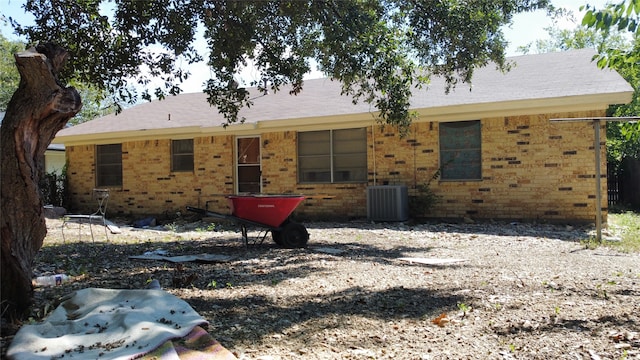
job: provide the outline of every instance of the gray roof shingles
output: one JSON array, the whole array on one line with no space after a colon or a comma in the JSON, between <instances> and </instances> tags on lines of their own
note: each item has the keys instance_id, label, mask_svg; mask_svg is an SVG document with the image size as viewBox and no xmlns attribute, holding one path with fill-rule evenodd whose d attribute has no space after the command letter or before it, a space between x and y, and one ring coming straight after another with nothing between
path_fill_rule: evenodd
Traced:
<instances>
[{"instance_id":1,"label":"gray roof shingles","mask_svg":"<svg viewBox=\"0 0 640 360\"><path fill-rule=\"evenodd\" d=\"M629 92L633 89L614 71L598 69L592 58L596 54L593 49L520 56L507 59L514 64L510 71L503 74L490 65L475 71L472 80L471 92L468 84L460 84L447 95L444 91L445 84L442 78L433 78L427 89L416 90L412 99L412 109L487 103L499 103L511 101L586 96L611 93ZM208 127L221 125L224 121L216 108L209 106L205 93L187 93L134 106L117 115L112 114L60 131L57 136L70 137L77 135L190 127ZM305 80L302 93L294 96L289 94L288 88L263 96L254 89L248 89L256 94L251 107L242 109L239 116L246 118L246 123L252 123L273 120L300 119L312 117L336 116L371 112L375 112L373 106L363 102L354 105L350 96L340 96L340 83L327 79Z\"/></svg>"}]
</instances>

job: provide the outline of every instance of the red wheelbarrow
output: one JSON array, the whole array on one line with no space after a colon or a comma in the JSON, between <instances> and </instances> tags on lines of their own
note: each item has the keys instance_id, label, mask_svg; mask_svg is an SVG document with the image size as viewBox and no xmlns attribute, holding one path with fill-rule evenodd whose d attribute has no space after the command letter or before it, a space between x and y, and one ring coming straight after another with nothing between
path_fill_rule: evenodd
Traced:
<instances>
[{"instance_id":1,"label":"red wheelbarrow","mask_svg":"<svg viewBox=\"0 0 640 360\"><path fill-rule=\"evenodd\" d=\"M305 226L290 219L290 215L300 203L304 200L304 196L298 195L230 195L226 197L231 211L231 215L224 214L187 206L187 210L207 216L228 220L240 224L242 232L243 241L246 247L249 242L247 231L247 225L259 228L266 229L264 235L258 237L261 243L270 232L275 243L286 248L302 248L307 246L309 235Z\"/></svg>"}]
</instances>

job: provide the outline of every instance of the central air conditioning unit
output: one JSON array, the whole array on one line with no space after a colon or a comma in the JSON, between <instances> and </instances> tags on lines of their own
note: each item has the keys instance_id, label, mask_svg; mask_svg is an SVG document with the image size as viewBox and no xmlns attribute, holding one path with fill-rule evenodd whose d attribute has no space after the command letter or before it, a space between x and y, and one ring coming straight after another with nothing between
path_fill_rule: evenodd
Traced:
<instances>
[{"instance_id":1,"label":"central air conditioning unit","mask_svg":"<svg viewBox=\"0 0 640 360\"><path fill-rule=\"evenodd\" d=\"M369 220L376 221L406 221L409 217L408 188L404 185L384 185L380 186L373 186L367 187L367 216Z\"/></svg>"}]
</instances>

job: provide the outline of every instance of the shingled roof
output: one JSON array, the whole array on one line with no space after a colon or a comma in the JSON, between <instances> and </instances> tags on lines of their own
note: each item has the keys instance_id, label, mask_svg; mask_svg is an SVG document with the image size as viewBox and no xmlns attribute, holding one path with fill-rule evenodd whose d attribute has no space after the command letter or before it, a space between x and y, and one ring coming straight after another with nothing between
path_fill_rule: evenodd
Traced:
<instances>
[{"instance_id":1,"label":"shingled roof","mask_svg":"<svg viewBox=\"0 0 640 360\"><path fill-rule=\"evenodd\" d=\"M410 106L425 116L432 116L436 122L439 116L463 111L486 111L490 109L514 110L533 109L552 105L580 109L605 108L610 104L629 102L634 89L615 71L598 69L592 59L596 51L588 49L513 57L508 59L513 65L508 73L500 73L493 65L478 69L474 73L471 87L467 84L460 84L447 95L444 90L445 84L443 79L434 77L428 87L415 91ZM207 95L203 93L187 93L134 106L117 115L111 114L85 123L61 130L54 141L67 143L88 136L95 138L112 137L117 134L161 131L170 133L182 129L194 129L222 131L223 117L207 101ZM254 98L252 107L241 109L240 116L246 118L245 125L230 126L226 130L256 128L285 121L291 126L291 121L303 124L313 118L316 124L319 118L336 118L361 114L363 119L371 119L376 110L370 105L363 102L354 105L350 97L340 95L340 83L327 79L305 80L302 92L295 96L289 94L288 88L266 95L260 94L256 88L248 89Z\"/></svg>"}]
</instances>

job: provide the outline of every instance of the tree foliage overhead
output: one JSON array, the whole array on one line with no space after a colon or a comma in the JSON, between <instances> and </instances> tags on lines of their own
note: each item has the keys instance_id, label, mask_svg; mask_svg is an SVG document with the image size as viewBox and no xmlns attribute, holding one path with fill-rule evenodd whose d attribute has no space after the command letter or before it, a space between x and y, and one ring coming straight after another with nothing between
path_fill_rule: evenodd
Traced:
<instances>
[{"instance_id":1,"label":"tree foliage overhead","mask_svg":"<svg viewBox=\"0 0 640 360\"><path fill-rule=\"evenodd\" d=\"M622 47L613 45L601 48L599 52L598 63L599 67L607 67L617 70L634 88L634 97L630 104L623 106L617 106L613 108L610 115L615 116L638 116L640 112L640 0L624 0L620 2L608 4L605 8L599 10L592 6L584 7L587 11L583 19L582 24L587 27L598 31L606 35L616 31L631 34L631 45ZM620 123L615 131L609 133L623 136L627 140L621 144L631 143L631 148L621 147L621 157L629 156L637 158L640 154L637 146L640 141L640 122L633 123Z\"/></svg>"},{"instance_id":2,"label":"tree foliage overhead","mask_svg":"<svg viewBox=\"0 0 640 360\"><path fill-rule=\"evenodd\" d=\"M640 159L640 121L634 122L618 122L607 127L607 131L608 143L607 142L608 155L615 160L616 167L625 158L631 158ZM611 64L610 67L616 70L632 85L634 92L631 102L629 104L617 105L612 106L609 110L609 115L618 117L635 116L640 116L640 64L627 61L619 61ZM636 36L631 44L629 53L640 54L640 37Z\"/></svg>"},{"instance_id":3,"label":"tree foliage overhead","mask_svg":"<svg viewBox=\"0 0 640 360\"><path fill-rule=\"evenodd\" d=\"M302 90L303 76L311 70L311 60L315 60L320 70L343 84L343 93L352 96L355 101L369 101L380 111L382 120L402 127L410 122L409 97L412 89L427 82L431 74L446 76L450 84L471 79L473 68L492 61L505 68L504 51L506 44L501 29L516 13L548 7L548 0L487 0L481 1L437 0L217 1L199 0L109 1L95 0L27 0L24 9L35 16L35 25L21 25L12 20L16 32L34 41L59 43L70 51L69 64L61 75L65 79L75 79L117 94L120 101L135 101L137 96L130 85L149 85L152 79L162 78L164 85L138 95L146 99L180 93L180 83L191 75L181 65L205 60L212 70L212 77L203 85L209 101L224 114L228 123L239 121L238 112L241 107L252 105L247 90L238 84L238 73L251 62L256 65L261 80L247 85L262 87L267 86L274 92L289 83L294 94ZM198 34L203 34L207 47L198 46Z\"/></svg>"},{"instance_id":4,"label":"tree foliage overhead","mask_svg":"<svg viewBox=\"0 0 640 360\"><path fill-rule=\"evenodd\" d=\"M593 28L605 34L612 31L629 32L636 40L640 35L640 0L624 0L618 3L610 3L603 9L598 10L593 6L587 5L583 8L587 10L582 22L583 25L589 28ZM626 62L636 67L640 66L640 55L637 51L637 48L625 49L621 49L614 47L603 50L600 54L599 65L603 67L615 67L620 62Z\"/></svg>"},{"instance_id":5,"label":"tree foliage overhead","mask_svg":"<svg viewBox=\"0 0 640 360\"><path fill-rule=\"evenodd\" d=\"M17 69L15 65L14 54L24 50L24 47L22 43L16 41L12 41L0 34L0 112L5 112L8 103L18 86L20 77Z\"/></svg>"},{"instance_id":6,"label":"tree foliage overhead","mask_svg":"<svg viewBox=\"0 0 640 360\"><path fill-rule=\"evenodd\" d=\"M0 112L6 111L8 103L19 85L20 77L13 54L21 52L25 50L25 44L20 41L10 40L0 33ZM91 120L99 116L103 116L114 111L105 100L105 92L99 90L96 86L83 84L72 80L71 85L75 87L80 93L83 100L83 104L82 111L68 121L73 125Z\"/></svg>"},{"instance_id":7,"label":"tree foliage overhead","mask_svg":"<svg viewBox=\"0 0 640 360\"><path fill-rule=\"evenodd\" d=\"M562 29L554 25L544 28L550 38L546 39L539 39L523 46L518 47L518 51L524 54L531 53L543 53L563 51L567 51L573 49L584 49L591 48L601 51L611 47L624 48L629 46L628 39L618 32L604 34L594 29L581 26L577 26L572 29Z\"/></svg>"}]
</instances>

